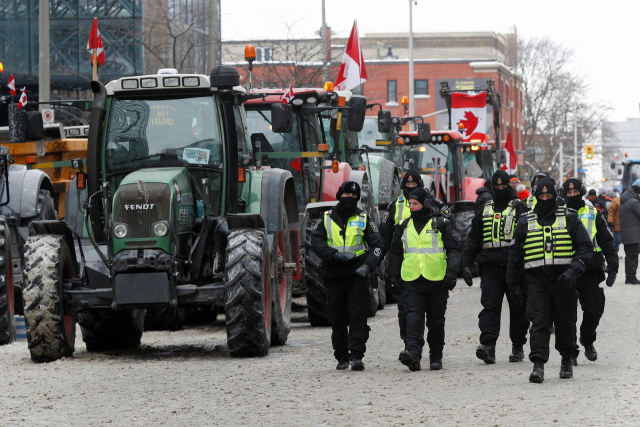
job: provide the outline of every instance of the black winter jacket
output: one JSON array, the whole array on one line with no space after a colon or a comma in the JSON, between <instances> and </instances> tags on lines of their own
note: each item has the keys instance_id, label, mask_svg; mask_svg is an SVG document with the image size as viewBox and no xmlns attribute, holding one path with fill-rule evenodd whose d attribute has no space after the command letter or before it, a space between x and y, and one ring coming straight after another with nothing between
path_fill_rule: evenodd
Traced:
<instances>
[{"instance_id":1,"label":"black winter jacket","mask_svg":"<svg viewBox=\"0 0 640 427\"><path fill-rule=\"evenodd\" d=\"M391 283L400 284L401 289L427 293L443 292L443 281L430 281L421 276L417 280L410 282L404 282L401 278L401 269L404 256L404 250L402 240L402 235L410 220L406 220L394 227L394 234L389 254L389 276ZM453 226L452 221L447 220L441 216L433 217L437 227L441 234L447 258L447 268L446 273L457 277L460 271L461 266L462 252L458 234ZM418 219L414 219L414 225L420 233L426 224L432 217L431 215L426 215Z\"/></svg>"},{"instance_id":2,"label":"black winter jacket","mask_svg":"<svg viewBox=\"0 0 640 427\"><path fill-rule=\"evenodd\" d=\"M483 218L484 205L476 211L475 215L465 248L462 266L471 267L475 261L481 266L495 267L506 269L508 263L509 251L509 247L503 247L487 249L482 250L483 238ZM515 222L517 223L522 214L527 212L528 208L524 202L518 201L516 208ZM504 211L510 201L507 201L493 207L496 212Z\"/></svg>"},{"instance_id":3,"label":"black winter jacket","mask_svg":"<svg viewBox=\"0 0 640 427\"><path fill-rule=\"evenodd\" d=\"M625 190L620 199L619 217L621 233L621 244L636 244L640 243L640 198L636 193L632 188Z\"/></svg>"},{"instance_id":4,"label":"black winter jacket","mask_svg":"<svg viewBox=\"0 0 640 427\"><path fill-rule=\"evenodd\" d=\"M364 233L364 238L368 246L369 250L349 263L333 262L332 257L339 252L334 248L327 245L327 232L324 223L324 216L317 222L311 236L311 248L322 260L322 269L321 273L322 277L327 278L344 277L355 274L356 269L365 263L369 265L372 271L376 269L382 260L382 245L377 228L367 215L366 220L366 225ZM331 212L330 217L341 229L341 234L344 236L346 228L346 224L334 208ZM353 215L358 215L363 211L358 208Z\"/></svg>"},{"instance_id":5,"label":"black winter jacket","mask_svg":"<svg viewBox=\"0 0 640 427\"><path fill-rule=\"evenodd\" d=\"M527 270L525 273L538 276L543 275L550 280L554 281L571 266L576 267L580 272L584 272L592 257L594 248L590 238L576 211L569 209L566 216L567 224L567 230L572 240L573 247L575 251L572 262L569 266L565 265L542 267ZM509 259L507 271L507 284L511 285L515 285L519 283L521 275L524 271L524 252L523 248L528 232L528 224L526 216L522 216L519 221L514 234L514 238L511 244L509 254ZM555 205L557 207L548 214L544 216L539 211L537 205L534 210L538 215L538 221L541 226L550 226L554 224L556 218L555 213L559 205Z\"/></svg>"},{"instance_id":6,"label":"black winter jacket","mask_svg":"<svg viewBox=\"0 0 640 427\"><path fill-rule=\"evenodd\" d=\"M476 193L478 196L475 203L475 208L476 210L480 208L482 206L489 201L493 199L493 195L490 188L484 186L477 189Z\"/></svg>"}]
</instances>

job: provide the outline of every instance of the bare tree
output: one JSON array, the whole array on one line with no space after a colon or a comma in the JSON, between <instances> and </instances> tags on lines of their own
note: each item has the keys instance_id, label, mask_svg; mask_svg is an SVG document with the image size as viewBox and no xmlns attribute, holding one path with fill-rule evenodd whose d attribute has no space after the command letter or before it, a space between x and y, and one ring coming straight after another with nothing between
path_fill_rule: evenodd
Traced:
<instances>
[{"instance_id":1,"label":"bare tree","mask_svg":"<svg viewBox=\"0 0 640 427\"><path fill-rule=\"evenodd\" d=\"M525 146L535 146L537 150L536 161L539 170L548 170L553 176L557 176L559 171L559 156L555 156L561 141L564 145L565 171L573 166L573 156L583 156L582 146L586 143L598 143L601 139L596 137L602 132L610 132L604 125L611 107L602 101L594 102L589 99L589 88L583 77L572 68L573 51L545 37L544 38L518 39L518 70L524 78L523 91L524 134ZM574 121L577 121L578 143L578 152L573 151Z\"/></svg>"}]
</instances>

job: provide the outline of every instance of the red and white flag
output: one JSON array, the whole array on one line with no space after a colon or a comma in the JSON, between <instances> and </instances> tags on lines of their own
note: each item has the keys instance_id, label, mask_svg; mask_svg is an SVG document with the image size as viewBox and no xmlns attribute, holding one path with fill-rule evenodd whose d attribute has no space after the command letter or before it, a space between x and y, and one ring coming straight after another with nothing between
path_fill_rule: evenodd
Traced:
<instances>
[{"instance_id":1,"label":"red and white flag","mask_svg":"<svg viewBox=\"0 0 640 427\"><path fill-rule=\"evenodd\" d=\"M22 90L22 93L20 99L19 98L18 109L19 109L27 105L26 87L25 86Z\"/></svg>"},{"instance_id":2,"label":"red and white flag","mask_svg":"<svg viewBox=\"0 0 640 427\"><path fill-rule=\"evenodd\" d=\"M93 55L93 49L97 49L97 61L98 65L102 66L105 62L105 57L104 48L102 40L100 33L98 29L98 19L94 17L94 19L86 49Z\"/></svg>"},{"instance_id":3,"label":"red and white flag","mask_svg":"<svg viewBox=\"0 0 640 427\"><path fill-rule=\"evenodd\" d=\"M17 95L15 87L15 81L13 75L10 75L8 82L9 94L15 96Z\"/></svg>"},{"instance_id":4,"label":"red and white flag","mask_svg":"<svg viewBox=\"0 0 640 427\"><path fill-rule=\"evenodd\" d=\"M294 94L291 83L289 87L287 90L286 90L283 96L282 101L283 104L290 104L294 97Z\"/></svg>"},{"instance_id":5,"label":"red and white flag","mask_svg":"<svg viewBox=\"0 0 640 427\"><path fill-rule=\"evenodd\" d=\"M515 153L513 142L509 131L507 138L506 143L504 148L506 156L506 163L499 168L503 170L510 174L515 174L517 170L517 157Z\"/></svg>"},{"instance_id":6,"label":"red and white flag","mask_svg":"<svg viewBox=\"0 0 640 427\"><path fill-rule=\"evenodd\" d=\"M343 59L335 84L335 90L347 91L357 87L366 82L367 78L364 61L357 28L357 21L355 21L348 41Z\"/></svg>"},{"instance_id":7,"label":"red and white flag","mask_svg":"<svg viewBox=\"0 0 640 427\"><path fill-rule=\"evenodd\" d=\"M480 144L486 139L486 92L479 93L481 94L472 95L461 93L453 93L451 100L451 130L459 130L459 123L462 123L465 130L462 134L464 142L470 142Z\"/></svg>"}]
</instances>

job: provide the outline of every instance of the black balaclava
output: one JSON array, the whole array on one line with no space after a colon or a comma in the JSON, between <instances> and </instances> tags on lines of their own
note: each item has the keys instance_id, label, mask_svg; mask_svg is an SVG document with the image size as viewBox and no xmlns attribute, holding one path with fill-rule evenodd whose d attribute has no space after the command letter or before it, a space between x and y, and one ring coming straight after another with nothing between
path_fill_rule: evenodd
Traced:
<instances>
[{"instance_id":1,"label":"black balaclava","mask_svg":"<svg viewBox=\"0 0 640 427\"><path fill-rule=\"evenodd\" d=\"M426 189L422 188L415 188L410 194L408 200L413 199L417 201L423 205L422 209L418 211L411 211L411 217L415 219L421 217L432 214L432 202L431 197L429 193Z\"/></svg>"},{"instance_id":2,"label":"black balaclava","mask_svg":"<svg viewBox=\"0 0 640 427\"><path fill-rule=\"evenodd\" d=\"M564 197L567 203L566 207L576 210L582 208L585 204L582 194L583 194L583 185L580 179L573 177L568 179L564 182L563 187ZM580 191L580 194L573 196L568 196L567 193L571 190L575 190L573 189Z\"/></svg>"},{"instance_id":3,"label":"black balaclava","mask_svg":"<svg viewBox=\"0 0 640 427\"><path fill-rule=\"evenodd\" d=\"M550 194L553 196L551 199L545 200L538 199L534 210L544 215L546 215L553 211L557 203L557 194L556 185L554 180L550 178L542 178L537 181L534 190L534 195L537 199L537 197L542 194Z\"/></svg>"},{"instance_id":4,"label":"black balaclava","mask_svg":"<svg viewBox=\"0 0 640 427\"><path fill-rule=\"evenodd\" d=\"M361 191L359 184L353 181L345 181L340 187L336 194L336 199L340 202L336 205L336 209L341 217L348 218L354 214L357 208L357 204L360 199ZM353 193L357 194L357 198L346 196L341 196L345 193Z\"/></svg>"},{"instance_id":5,"label":"black balaclava","mask_svg":"<svg viewBox=\"0 0 640 427\"><path fill-rule=\"evenodd\" d=\"M493 196L493 200L497 203L504 204L509 201L513 198L513 190L510 185L509 176L504 170L499 170L494 173L491 180ZM506 185L506 188L498 190L494 187L503 185Z\"/></svg>"},{"instance_id":6,"label":"black balaclava","mask_svg":"<svg viewBox=\"0 0 640 427\"><path fill-rule=\"evenodd\" d=\"M401 184L402 191L404 196L408 201L411 192L417 188L423 188L424 186L423 181L421 176L418 171L413 170L409 170L405 172ZM418 184L417 187L411 187L413 188L406 187L406 182L415 182Z\"/></svg>"}]
</instances>

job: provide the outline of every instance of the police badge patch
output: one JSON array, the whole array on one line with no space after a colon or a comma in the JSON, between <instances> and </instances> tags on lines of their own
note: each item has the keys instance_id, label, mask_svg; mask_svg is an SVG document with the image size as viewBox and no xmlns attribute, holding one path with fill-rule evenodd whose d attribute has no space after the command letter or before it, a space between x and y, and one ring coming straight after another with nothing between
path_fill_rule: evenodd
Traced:
<instances>
[{"instance_id":1,"label":"police badge patch","mask_svg":"<svg viewBox=\"0 0 640 427\"><path fill-rule=\"evenodd\" d=\"M315 224L313 229L316 230L317 230L318 226L322 221L322 219L318 219Z\"/></svg>"},{"instance_id":2,"label":"police badge patch","mask_svg":"<svg viewBox=\"0 0 640 427\"><path fill-rule=\"evenodd\" d=\"M373 223L371 222L370 224L374 232L378 232L377 226Z\"/></svg>"},{"instance_id":3,"label":"police badge patch","mask_svg":"<svg viewBox=\"0 0 640 427\"><path fill-rule=\"evenodd\" d=\"M374 255L378 257L381 255L381 250L380 248L376 248L374 251Z\"/></svg>"},{"instance_id":4,"label":"police badge patch","mask_svg":"<svg viewBox=\"0 0 640 427\"><path fill-rule=\"evenodd\" d=\"M383 217L382 222L382 223L386 223L389 216L389 213L387 212L386 211Z\"/></svg>"}]
</instances>

